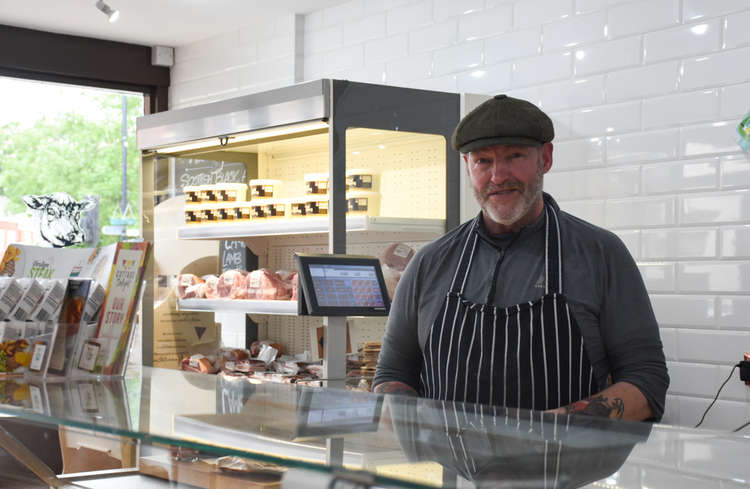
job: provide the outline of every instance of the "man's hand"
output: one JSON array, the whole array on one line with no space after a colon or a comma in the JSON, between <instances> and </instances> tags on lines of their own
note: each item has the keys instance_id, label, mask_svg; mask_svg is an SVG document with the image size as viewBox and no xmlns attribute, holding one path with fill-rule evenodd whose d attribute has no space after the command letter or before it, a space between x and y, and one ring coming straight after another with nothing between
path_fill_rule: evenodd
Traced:
<instances>
[{"instance_id":1,"label":"man's hand","mask_svg":"<svg viewBox=\"0 0 750 489\"><path fill-rule=\"evenodd\" d=\"M640 421L653 417L652 411L641 391L633 385L625 382L618 382L606 389L586 399L575 402L568 406L561 407L547 412L559 414L580 414L607 417L613 419L622 419Z\"/></svg>"},{"instance_id":2,"label":"man's hand","mask_svg":"<svg viewBox=\"0 0 750 489\"><path fill-rule=\"evenodd\" d=\"M405 383L397 381L391 381L389 382L384 382L379 384L374 388L374 392L378 393L391 394L395 394L416 396L419 394L412 387Z\"/></svg>"}]
</instances>

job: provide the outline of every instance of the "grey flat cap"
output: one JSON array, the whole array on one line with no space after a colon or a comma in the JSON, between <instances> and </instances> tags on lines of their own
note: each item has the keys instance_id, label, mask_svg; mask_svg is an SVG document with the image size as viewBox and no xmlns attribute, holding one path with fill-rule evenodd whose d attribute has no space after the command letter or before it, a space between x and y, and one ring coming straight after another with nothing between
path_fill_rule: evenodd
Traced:
<instances>
[{"instance_id":1,"label":"grey flat cap","mask_svg":"<svg viewBox=\"0 0 750 489\"><path fill-rule=\"evenodd\" d=\"M502 144L531 145L535 146L554 140L554 129L551 119L541 110L536 106L528 101L502 95L497 95L469 112L459 123L453 133L451 140L452 147L463 154L485 147Z\"/></svg>"}]
</instances>

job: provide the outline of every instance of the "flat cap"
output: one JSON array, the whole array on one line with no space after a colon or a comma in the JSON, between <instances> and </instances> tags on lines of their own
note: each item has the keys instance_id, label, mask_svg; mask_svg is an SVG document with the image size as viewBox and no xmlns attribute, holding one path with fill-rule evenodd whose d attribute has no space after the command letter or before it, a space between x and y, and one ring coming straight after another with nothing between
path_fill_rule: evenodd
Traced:
<instances>
[{"instance_id":1,"label":"flat cap","mask_svg":"<svg viewBox=\"0 0 750 489\"><path fill-rule=\"evenodd\" d=\"M536 106L528 101L502 95L498 95L478 106L466 115L459 123L453 133L451 140L452 147L463 154L485 147L502 144L509 144L534 146L549 142L554 138L554 129L551 119L541 110Z\"/></svg>"}]
</instances>

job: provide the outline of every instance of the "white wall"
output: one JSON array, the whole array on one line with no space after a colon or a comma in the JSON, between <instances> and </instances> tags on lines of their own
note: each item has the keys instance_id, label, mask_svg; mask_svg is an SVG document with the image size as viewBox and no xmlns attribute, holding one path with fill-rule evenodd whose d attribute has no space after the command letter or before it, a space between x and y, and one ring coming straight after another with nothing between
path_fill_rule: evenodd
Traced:
<instances>
[{"instance_id":1,"label":"white wall","mask_svg":"<svg viewBox=\"0 0 750 489\"><path fill-rule=\"evenodd\" d=\"M733 365L750 347L750 159L740 151L735 127L750 105L750 1L740 0L355 0L304 17L304 47L296 67L303 70L305 80L330 77L440 90L496 94L502 92L535 101L556 121L555 164L545 183L564 210L619 233L640 265L659 321L672 380L664 421L686 425L695 424ZM294 20L283 19L268 32L236 32L177 50L177 63L173 71L173 106L182 106L292 82L294 67ZM734 374L703 426L732 429L750 418L750 390Z\"/></svg>"},{"instance_id":2,"label":"white wall","mask_svg":"<svg viewBox=\"0 0 750 489\"><path fill-rule=\"evenodd\" d=\"M274 22L237 29L215 37L175 48L175 63L171 70L170 108L174 109L228 98L289 85L295 82L295 16L292 14L277 18Z\"/></svg>"}]
</instances>

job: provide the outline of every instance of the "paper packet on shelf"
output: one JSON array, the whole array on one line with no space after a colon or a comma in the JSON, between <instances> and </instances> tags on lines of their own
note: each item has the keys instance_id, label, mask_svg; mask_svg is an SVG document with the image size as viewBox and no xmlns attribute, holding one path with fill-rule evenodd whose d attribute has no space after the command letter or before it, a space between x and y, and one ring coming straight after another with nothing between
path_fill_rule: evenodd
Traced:
<instances>
[{"instance_id":1,"label":"paper packet on shelf","mask_svg":"<svg viewBox=\"0 0 750 489\"><path fill-rule=\"evenodd\" d=\"M22 287L16 279L8 277L0 277L0 320L2 320L9 316L13 309L15 308L22 296L24 291Z\"/></svg>"},{"instance_id":2,"label":"paper packet on shelf","mask_svg":"<svg viewBox=\"0 0 750 489\"><path fill-rule=\"evenodd\" d=\"M60 308L67 286L67 280L55 279L44 279L40 281L44 289L44 295L38 306L33 312L31 316L31 320L44 321L56 319L55 314Z\"/></svg>"},{"instance_id":3,"label":"paper packet on shelf","mask_svg":"<svg viewBox=\"0 0 750 489\"><path fill-rule=\"evenodd\" d=\"M279 353L279 350L275 348L269 344L263 343L257 356L257 359L266 363L269 364L274 361Z\"/></svg>"},{"instance_id":4,"label":"paper packet on shelf","mask_svg":"<svg viewBox=\"0 0 750 489\"><path fill-rule=\"evenodd\" d=\"M106 293L104 287L95 281L91 284L89 293L83 312L83 320L87 323L92 322L97 320L98 314L106 296Z\"/></svg>"},{"instance_id":5,"label":"paper packet on shelf","mask_svg":"<svg viewBox=\"0 0 750 489\"><path fill-rule=\"evenodd\" d=\"M31 314L43 298L44 288L39 280L31 278L19 278L18 282L24 290L23 294L15 309L10 313L11 318L20 321L30 318Z\"/></svg>"}]
</instances>

